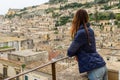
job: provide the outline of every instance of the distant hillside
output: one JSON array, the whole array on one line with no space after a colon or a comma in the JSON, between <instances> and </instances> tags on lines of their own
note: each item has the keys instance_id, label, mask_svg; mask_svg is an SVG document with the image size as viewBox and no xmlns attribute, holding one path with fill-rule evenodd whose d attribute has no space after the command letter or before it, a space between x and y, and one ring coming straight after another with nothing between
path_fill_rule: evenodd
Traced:
<instances>
[{"instance_id":1,"label":"distant hillside","mask_svg":"<svg viewBox=\"0 0 120 80\"><path fill-rule=\"evenodd\" d=\"M68 0L49 0L49 4L63 3L68 2Z\"/></svg>"},{"instance_id":2,"label":"distant hillside","mask_svg":"<svg viewBox=\"0 0 120 80\"><path fill-rule=\"evenodd\" d=\"M33 6L22 8L24 9L15 10L17 9L9 9L6 15L6 18L12 18L16 17L25 18L30 18L34 16L40 16L44 14L45 14L45 9L48 9L49 5L50 4L42 4L40 5Z\"/></svg>"},{"instance_id":3,"label":"distant hillside","mask_svg":"<svg viewBox=\"0 0 120 80\"><path fill-rule=\"evenodd\" d=\"M71 22L72 18L73 18L74 14L76 11L77 10L81 8L86 9L88 12L90 17L90 21L108 20L113 19L119 20L120 18L120 3L119 5L120 0L113 1L107 0L95 0L89 1L83 0L83 1L81 0L76 0L79 2L75 2L77 1L70 3L69 1L71 0L61 0L61 2L58 1L60 0L53 1L55 0L50 0L51 5L50 3L51 6L53 7L51 7L47 9L46 8L46 13L50 14L51 12L54 19L55 17L56 21L55 19L56 23L56 26L60 26L65 25L70 22ZM83 3L81 2L85 1L85 3ZM56 6L52 6L53 5L55 4ZM57 3L58 5L56 5ZM57 6L59 5L59 7Z\"/></svg>"},{"instance_id":4,"label":"distant hillside","mask_svg":"<svg viewBox=\"0 0 120 80\"><path fill-rule=\"evenodd\" d=\"M90 18L91 21L106 20L113 19L120 20L120 0L114 0L116 1L110 0L88 0L90 1L86 0L73 0L75 1L71 0L49 0L49 2L41 5L32 6L30 7L26 7L22 9L18 10L14 9L10 9L6 15L6 18L10 18L10 19L15 17L24 18L31 18L35 16L49 15L53 15L52 16L54 20L56 28L58 26L60 26L65 25L70 22L71 22L75 12L79 9L82 8L87 10L89 14Z\"/></svg>"}]
</instances>

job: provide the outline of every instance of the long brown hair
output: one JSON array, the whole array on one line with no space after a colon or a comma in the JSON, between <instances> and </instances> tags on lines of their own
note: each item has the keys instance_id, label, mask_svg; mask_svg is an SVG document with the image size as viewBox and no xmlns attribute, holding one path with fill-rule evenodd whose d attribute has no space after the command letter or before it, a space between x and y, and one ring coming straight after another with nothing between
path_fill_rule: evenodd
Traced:
<instances>
[{"instance_id":1,"label":"long brown hair","mask_svg":"<svg viewBox=\"0 0 120 80\"><path fill-rule=\"evenodd\" d=\"M89 34L88 29L86 25L87 22L88 24L89 17L87 11L82 9L79 9L74 16L72 23L71 32L71 36L73 39L76 33L80 27L80 25L83 25L85 29L87 36L89 45L90 43Z\"/></svg>"}]
</instances>

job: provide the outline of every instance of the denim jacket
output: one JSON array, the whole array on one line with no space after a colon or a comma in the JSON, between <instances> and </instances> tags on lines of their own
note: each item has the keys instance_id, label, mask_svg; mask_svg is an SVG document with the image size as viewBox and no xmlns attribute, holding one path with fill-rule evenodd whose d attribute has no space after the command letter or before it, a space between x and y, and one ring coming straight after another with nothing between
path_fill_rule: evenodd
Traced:
<instances>
[{"instance_id":1,"label":"denim jacket","mask_svg":"<svg viewBox=\"0 0 120 80\"><path fill-rule=\"evenodd\" d=\"M80 73L87 72L100 67L104 66L106 64L102 57L100 56L96 50L96 45L95 41L94 32L90 27L90 24L88 23L86 24L88 29L90 41L91 45L88 44L87 35L83 25L81 25L74 38L74 39L71 44L69 48L68 49L67 54L69 57L76 56L78 57L78 64Z\"/></svg>"}]
</instances>

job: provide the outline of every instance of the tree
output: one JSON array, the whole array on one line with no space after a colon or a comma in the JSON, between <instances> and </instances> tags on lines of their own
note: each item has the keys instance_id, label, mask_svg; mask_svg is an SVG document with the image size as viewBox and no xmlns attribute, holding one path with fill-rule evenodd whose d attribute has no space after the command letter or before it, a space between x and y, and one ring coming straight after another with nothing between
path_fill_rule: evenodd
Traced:
<instances>
[{"instance_id":1,"label":"tree","mask_svg":"<svg viewBox=\"0 0 120 80\"><path fill-rule=\"evenodd\" d=\"M49 0L49 3L52 4L60 3L64 3L68 1L69 0Z\"/></svg>"},{"instance_id":2,"label":"tree","mask_svg":"<svg viewBox=\"0 0 120 80\"><path fill-rule=\"evenodd\" d=\"M95 3L95 21L98 22L98 13L97 8L97 4L96 0L95 0L94 5Z\"/></svg>"},{"instance_id":3,"label":"tree","mask_svg":"<svg viewBox=\"0 0 120 80\"><path fill-rule=\"evenodd\" d=\"M118 23L117 27L120 28L120 23Z\"/></svg>"},{"instance_id":4,"label":"tree","mask_svg":"<svg viewBox=\"0 0 120 80\"><path fill-rule=\"evenodd\" d=\"M93 0L97 3L100 4L108 2L110 0Z\"/></svg>"},{"instance_id":5,"label":"tree","mask_svg":"<svg viewBox=\"0 0 120 80\"><path fill-rule=\"evenodd\" d=\"M119 22L120 20L120 14L116 14L116 18Z\"/></svg>"},{"instance_id":6,"label":"tree","mask_svg":"<svg viewBox=\"0 0 120 80\"><path fill-rule=\"evenodd\" d=\"M110 12L109 17L111 19L115 19L115 14L112 12Z\"/></svg>"},{"instance_id":7,"label":"tree","mask_svg":"<svg viewBox=\"0 0 120 80\"><path fill-rule=\"evenodd\" d=\"M98 21L98 11L96 11L95 14L95 20L97 24Z\"/></svg>"}]
</instances>

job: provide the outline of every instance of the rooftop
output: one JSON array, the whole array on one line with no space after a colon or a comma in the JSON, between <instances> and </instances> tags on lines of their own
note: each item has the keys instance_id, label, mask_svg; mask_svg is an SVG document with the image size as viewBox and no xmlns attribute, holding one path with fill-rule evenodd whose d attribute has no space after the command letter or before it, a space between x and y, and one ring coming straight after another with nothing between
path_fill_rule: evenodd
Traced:
<instances>
[{"instance_id":1,"label":"rooftop","mask_svg":"<svg viewBox=\"0 0 120 80\"><path fill-rule=\"evenodd\" d=\"M103 48L101 49L97 49L97 50L99 53L100 54L104 56L107 55L112 55L110 54L114 55L112 54L116 55L119 55L120 51L120 49L116 49L112 48L114 49L110 48L112 49L108 48Z\"/></svg>"},{"instance_id":2,"label":"rooftop","mask_svg":"<svg viewBox=\"0 0 120 80\"><path fill-rule=\"evenodd\" d=\"M16 67L20 67L23 63L17 61L17 62L12 60L8 60L6 59L0 58L0 63L4 63L6 65L11 65Z\"/></svg>"},{"instance_id":3,"label":"rooftop","mask_svg":"<svg viewBox=\"0 0 120 80\"><path fill-rule=\"evenodd\" d=\"M109 70L119 71L120 69L120 62L109 61L108 63L107 61L107 66Z\"/></svg>"},{"instance_id":4,"label":"rooftop","mask_svg":"<svg viewBox=\"0 0 120 80\"><path fill-rule=\"evenodd\" d=\"M11 37L0 37L0 43L5 42L18 41L20 41L27 40L23 38Z\"/></svg>"},{"instance_id":5,"label":"rooftop","mask_svg":"<svg viewBox=\"0 0 120 80\"><path fill-rule=\"evenodd\" d=\"M9 54L11 54L21 56L25 57L30 56L31 56L42 53L47 53L47 51L35 52L37 51L29 50L24 50L20 51L16 51Z\"/></svg>"}]
</instances>

